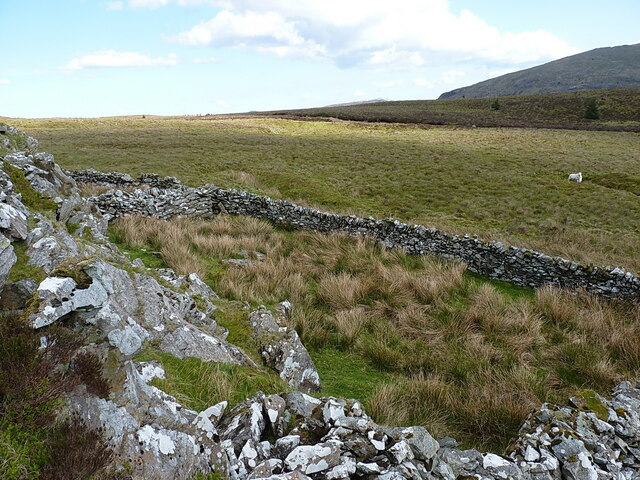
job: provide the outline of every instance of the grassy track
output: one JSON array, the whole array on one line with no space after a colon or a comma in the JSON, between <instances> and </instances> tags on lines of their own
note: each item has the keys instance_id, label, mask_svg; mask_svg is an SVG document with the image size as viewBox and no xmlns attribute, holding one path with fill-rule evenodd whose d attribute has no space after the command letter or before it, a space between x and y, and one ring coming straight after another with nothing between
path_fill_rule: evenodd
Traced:
<instances>
[{"instance_id":1,"label":"grassy track","mask_svg":"<svg viewBox=\"0 0 640 480\"><path fill-rule=\"evenodd\" d=\"M226 187L239 187L340 212L381 217L392 216L407 221L436 226L458 233L472 233L590 263L619 265L640 273L640 137L637 133L621 132L485 128L423 127L415 125L312 121L297 121L266 117L234 118L204 117L175 118L147 117L122 117L101 119L66 119L6 120L40 139L42 149L52 152L63 167L74 169L93 167L104 171L149 172L175 176L192 185L210 182ZM580 185L566 181L567 173L583 171L584 182Z\"/></svg>"}]
</instances>

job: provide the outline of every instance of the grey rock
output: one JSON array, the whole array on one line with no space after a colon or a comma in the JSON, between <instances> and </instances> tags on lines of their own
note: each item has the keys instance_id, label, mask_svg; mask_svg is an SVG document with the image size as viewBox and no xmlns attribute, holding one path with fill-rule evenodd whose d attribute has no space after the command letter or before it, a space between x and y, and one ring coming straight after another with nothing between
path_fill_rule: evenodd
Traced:
<instances>
[{"instance_id":1,"label":"grey rock","mask_svg":"<svg viewBox=\"0 0 640 480\"><path fill-rule=\"evenodd\" d=\"M10 271L13 266L17 260L13 247L7 238L2 234L0 234L0 288L2 288L9 276Z\"/></svg>"},{"instance_id":2,"label":"grey rock","mask_svg":"<svg viewBox=\"0 0 640 480\"><path fill-rule=\"evenodd\" d=\"M488 472L496 479L520 479L524 477L521 471L513 462L492 453L489 453L484 455L482 466Z\"/></svg>"},{"instance_id":3,"label":"grey rock","mask_svg":"<svg viewBox=\"0 0 640 480\"><path fill-rule=\"evenodd\" d=\"M28 233L27 216L15 207L5 203L0 203L0 231L9 237L17 240L21 240L25 239Z\"/></svg>"},{"instance_id":4,"label":"grey rock","mask_svg":"<svg viewBox=\"0 0 640 480\"><path fill-rule=\"evenodd\" d=\"M265 428L266 423L263 412L264 393L258 393L253 397L237 405L223 416L220 422L219 431L221 440L229 440L232 444L237 456L248 440L258 443Z\"/></svg>"},{"instance_id":5,"label":"grey rock","mask_svg":"<svg viewBox=\"0 0 640 480\"><path fill-rule=\"evenodd\" d=\"M48 277L39 284L37 291L39 302L38 310L30 315L30 320L36 329L49 325L73 311L88 308L98 308L106 301L108 296L107 292L99 282L93 282L87 289L78 289L75 281L68 277Z\"/></svg>"},{"instance_id":6,"label":"grey rock","mask_svg":"<svg viewBox=\"0 0 640 480\"><path fill-rule=\"evenodd\" d=\"M9 283L5 284L0 293L0 310L18 313L24 309L28 300L31 299L38 286L36 282L30 279L26 279L13 283ZM0 260L2 256L0 252Z\"/></svg>"},{"instance_id":7,"label":"grey rock","mask_svg":"<svg viewBox=\"0 0 640 480\"><path fill-rule=\"evenodd\" d=\"M567 438L555 445L551 447L555 455L561 462L563 475L570 480L597 480L599 477L599 468L595 466L591 455L581 440L571 438Z\"/></svg>"},{"instance_id":8,"label":"grey rock","mask_svg":"<svg viewBox=\"0 0 640 480\"><path fill-rule=\"evenodd\" d=\"M206 362L223 363L230 363L244 365L252 365L246 355L239 349L231 345L226 342L201 331L197 327L189 325L184 325L165 334L159 346L161 350L174 355L179 358L192 357L198 358Z\"/></svg>"},{"instance_id":9,"label":"grey rock","mask_svg":"<svg viewBox=\"0 0 640 480\"><path fill-rule=\"evenodd\" d=\"M311 480L311 478L298 471L292 472L287 472L280 474L273 475L268 477L263 477L259 480Z\"/></svg>"},{"instance_id":10,"label":"grey rock","mask_svg":"<svg viewBox=\"0 0 640 480\"><path fill-rule=\"evenodd\" d=\"M407 442L416 458L423 461L427 461L434 457L440 447L439 443L434 439L424 427L416 426L404 427L385 429L387 434L396 440L403 440Z\"/></svg>"},{"instance_id":11,"label":"grey rock","mask_svg":"<svg viewBox=\"0 0 640 480\"><path fill-rule=\"evenodd\" d=\"M340 464L340 443L336 441L330 441L313 445L303 445L296 448L286 457L285 462L287 469L294 471L299 471L307 475L313 474L331 469Z\"/></svg>"},{"instance_id":12,"label":"grey rock","mask_svg":"<svg viewBox=\"0 0 640 480\"><path fill-rule=\"evenodd\" d=\"M283 395L286 401L287 407L294 415L298 415L305 418L311 417L315 409L323 403L315 398L295 390Z\"/></svg>"},{"instance_id":13,"label":"grey rock","mask_svg":"<svg viewBox=\"0 0 640 480\"><path fill-rule=\"evenodd\" d=\"M263 307L262 307L251 313L249 320L254 332L254 338L258 341L265 364L277 370L281 378L294 388L309 392L321 390L319 376L311 358L295 330L279 325L273 315Z\"/></svg>"},{"instance_id":14,"label":"grey rock","mask_svg":"<svg viewBox=\"0 0 640 480\"><path fill-rule=\"evenodd\" d=\"M328 480L347 480L351 478L351 475L355 474L357 469L356 465L356 461L350 457L342 456L340 459L340 464L330 469L323 474L324 478Z\"/></svg>"},{"instance_id":15,"label":"grey rock","mask_svg":"<svg viewBox=\"0 0 640 480\"><path fill-rule=\"evenodd\" d=\"M74 211L78 209L83 205L83 200L78 194L74 194L70 196L65 198L59 206L57 210L57 219L61 222L65 224L68 222Z\"/></svg>"},{"instance_id":16,"label":"grey rock","mask_svg":"<svg viewBox=\"0 0 640 480\"><path fill-rule=\"evenodd\" d=\"M462 451L445 448L438 452L438 456L442 464L446 464L453 473L455 477L466 475L472 475L483 463L483 457L477 450L466 450Z\"/></svg>"},{"instance_id":17,"label":"grey rock","mask_svg":"<svg viewBox=\"0 0 640 480\"><path fill-rule=\"evenodd\" d=\"M301 440L299 435L286 435L288 436L283 436L277 439L272 452L274 456L280 459L284 460L294 449L300 445Z\"/></svg>"},{"instance_id":18,"label":"grey rock","mask_svg":"<svg viewBox=\"0 0 640 480\"><path fill-rule=\"evenodd\" d=\"M251 480L255 480L269 478L282 472L283 466L283 461L279 459L268 459L259 464L246 479Z\"/></svg>"},{"instance_id":19,"label":"grey rock","mask_svg":"<svg viewBox=\"0 0 640 480\"><path fill-rule=\"evenodd\" d=\"M80 252L79 248L75 240L69 234L64 231L58 230L54 234L45 236L46 234L44 229L41 227L30 233L27 239L29 246L26 253L29 258L28 264L41 268L47 273L51 272L64 261L71 257L78 257Z\"/></svg>"}]
</instances>

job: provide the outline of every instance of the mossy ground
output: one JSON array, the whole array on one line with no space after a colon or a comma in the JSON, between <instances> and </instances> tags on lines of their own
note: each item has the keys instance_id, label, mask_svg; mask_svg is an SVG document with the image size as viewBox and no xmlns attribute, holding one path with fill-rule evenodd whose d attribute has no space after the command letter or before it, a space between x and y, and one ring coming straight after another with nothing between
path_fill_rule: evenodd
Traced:
<instances>
[{"instance_id":1,"label":"mossy ground","mask_svg":"<svg viewBox=\"0 0 640 480\"><path fill-rule=\"evenodd\" d=\"M40 283L47 276L42 268L28 264L28 257L26 253L28 246L25 241L19 241L12 244L17 258L16 262L10 271L8 281L11 282L17 282L24 279L31 279L38 283Z\"/></svg>"},{"instance_id":2,"label":"mossy ground","mask_svg":"<svg viewBox=\"0 0 640 480\"><path fill-rule=\"evenodd\" d=\"M43 196L38 192L34 190L30 183L25 177L22 171L7 162L4 162L3 167L4 171L8 174L10 179L14 185L15 192L22 195L22 203L30 209L40 212L55 212L57 208L57 204L52 200Z\"/></svg>"},{"instance_id":3,"label":"mossy ground","mask_svg":"<svg viewBox=\"0 0 640 480\"><path fill-rule=\"evenodd\" d=\"M180 359L170 354L152 349L147 349L136 355L135 361L158 361L166 371L166 379L154 379L151 384L176 397L183 406L200 411L222 401L228 401L230 406L234 405L253 395L258 391L269 393L276 393L288 390L287 385L278 377L277 373L265 368L258 369L235 365L206 363L191 357Z\"/></svg>"}]
</instances>

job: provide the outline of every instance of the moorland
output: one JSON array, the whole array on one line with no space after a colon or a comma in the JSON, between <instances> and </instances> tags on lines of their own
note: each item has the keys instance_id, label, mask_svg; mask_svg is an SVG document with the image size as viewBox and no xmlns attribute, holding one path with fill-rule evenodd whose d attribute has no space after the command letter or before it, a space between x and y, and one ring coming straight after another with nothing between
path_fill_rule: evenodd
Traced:
<instances>
[{"instance_id":1,"label":"moorland","mask_svg":"<svg viewBox=\"0 0 640 480\"><path fill-rule=\"evenodd\" d=\"M360 398L377 421L393 424L422 424L436 436L453 435L465 445L502 451L529 411L545 401L564 402L568 396L591 390L605 394L619 380L639 377L640 349L637 343L640 315L638 306L550 288L535 290L518 288L469 274L461 264L387 250L367 239L293 231L250 218L220 216L213 221L178 219L169 222L133 216L111 225L111 238L133 258L140 258L150 267L170 266L180 273L198 272L220 296L215 320L229 329L229 339L251 353L257 350L248 333L247 308L290 300L294 306L290 319L316 362L325 394ZM333 117L305 118L298 114L183 117L144 116L89 119L6 119L40 140L40 149L51 152L64 168L172 175L193 186L209 182L225 187L236 187L333 211L394 218L460 233L471 233L588 263L622 266L640 272L640 137L634 131L616 131L621 124L628 130L637 129L639 120L612 116L592 124L601 129L471 127L470 120L503 111L462 100L457 109L474 111L463 123L450 116L445 125L377 121L373 115L360 122ZM158 352L144 351L140 358L161 360L168 374L158 385L195 409L214 399L240 399L258 389L275 391L282 387L272 376L216 369L197 362L160 357ZM582 171L585 180L580 185L567 181L567 174ZM241 267L227 260L242 256L251 261ZM450 101L430 104L432 110L449 108ZM583 96L574 102L584 107Z\"/></svg>"}]
</instances>

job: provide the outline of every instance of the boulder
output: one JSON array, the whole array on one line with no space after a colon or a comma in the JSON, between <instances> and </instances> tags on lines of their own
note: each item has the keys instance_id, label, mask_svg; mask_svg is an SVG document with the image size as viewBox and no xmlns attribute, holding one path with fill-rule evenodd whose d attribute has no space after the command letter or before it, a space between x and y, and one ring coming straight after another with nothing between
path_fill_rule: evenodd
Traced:
<instances>
[{"instance_id":1,"label":"boulder","mask_svg":"<svg viewBox=\"0 0 640 480\"><path fill-rule=\"evenodd\" d=\"M9 276L10 271L13 266L17 260L13 247L8 239L4 235L0 233L0 288L2 288Z\"/></svg>"},{"instance_id":2,"label":"boulder","mask_svg":"<svg viewBox=\"0 0 640 480\"><path fill-rule=\"evenodd\" d=\"M249 318L250 324L253 330L253 335L260 346L262 357L266 365L275 369L279 372L280 377L292 387L307 392L320 391L320 379L314 364L306 349L300 340L297 332L293 329L279 325L275 317L263 306L252 312Z\"/></svg>"},{"instance_id":3,"label":"boulder","mask_svg":"<svg viewBox=\"0 0 640 480\"><path fill-rule=\"evenodd\" d=\"M46 277L37 288L38 310L32 313L29 318L36 329L49 325L71 312L88 308L96 309L102 306L109 295L100 282L93 282L88 288L80 289L73 278L67 277Z\"/></svg>"},{"instance_id":4,"label":"boulder","mask_svg":"<svg viewBox=\"0 0 640 480\"><path fill-rule=\"evenodd\" d=\"M1 288L0 295L0 310L8 312L19 313L23 311L26 306L28 300L32 298L34 292L36 291L38 284L34 281L30 279L24 279L14 283L7 283ZM2 256L0 252L0 260ZM0 285L2 283L0 277Z\"/></svg>"},{"instance_id":5,"label":"boulder","mask_svg":"<svg viewBox=\"0 0 640 480\"><path fill-rule=\"evenodd\" d=\"M264 394L260 392L253 397L237 405L222 417L219 428L220 437L222 441L228 440L233 447L236 455L238 455L248 440L258 443L265 429L266 423L263 413Z\"/></svg>"},{"instance_id":6,"label":"boulder","mask_svg":"<svg viewBox=\"0 0 640 480\"><path fill-rule=\"evenodd\" d=\"M68 259L72 257L78 257L80 253L80 249L76 241L65 230L56 230L50 222L46 220L41 220L38 224L36 228L29 232L26 241L29 246L26 253L29 258L27 264L42 268L47 273L52 272L55 268Z\"/></svg>"},{"instance_id":7,"label":"boulder","mask_svg":"<svg viewBox=\"0 0 640 480\"><path fill-rule=\"evenodd\" d=\"M297 447L288 455L284 461L287 469L293 471L299 471L307 475L313 474L326 471L340 465L340 453L341 443L334 440L314 445L304 445Z\"/></svg>"},{"instance_id":8,"label":"boulder","mask_svg":"<svg viewBox=\"0 0 640 480\"><path fill-rule=\"evenodd\" d=\"M0 203L0 231L10 238L17 240L24 240L27 236L29 230L27 223L27 216L15 207L5 203Z\"/></svg>"}]
</instances>

